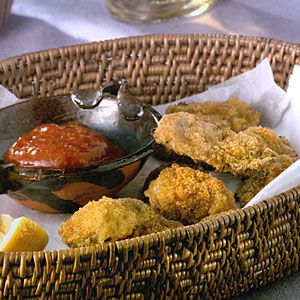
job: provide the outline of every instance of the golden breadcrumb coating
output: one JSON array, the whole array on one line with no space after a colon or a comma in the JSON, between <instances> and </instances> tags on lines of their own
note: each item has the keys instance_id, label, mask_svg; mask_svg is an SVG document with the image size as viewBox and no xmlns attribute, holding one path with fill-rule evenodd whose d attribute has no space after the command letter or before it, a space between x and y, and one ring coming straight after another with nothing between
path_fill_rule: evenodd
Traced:
<instances>
[{"instance_id":1,"label":"golden breadcrumb coating","mask_svg":"<svg viewBox=\"0 0 300 300\"><path fill-rule=\"evenodd\" d=\"M258 192L279 175L293 163L297 160L297 154L291 147L287 139L283 137L279 137L272 131L266 128L254 127L247 130L247 134L254 136L257 138L268 147L277 153L279 155L275 158L271 159L265 163L263 168L256 174L246 179L236 193L236 196L242 206L245 206Z\"/></svg>"},{"instance_id":2,"label":"golden breadcrumb coating","mask_svg":"<svg viewBox=\"0 0 300 300\"><path fill-rule=\"evenodd\" d=\"M217 125L222 128L228 127L232 130L236 132L242 131L250 127L256 126L260 124L260 113L253 109L245 102L239 101L239 99L235 97L223 102L224 101L215 102L211 101L187 103L180 103L176 105L169 106L166 111L167 114L181 111L191 113L196 115L200 117L205 121Z\"/></svg>"},{"instance_id":3,"label":"golden breadcrumb coating","mask_svg":"<svg viewBox=\"0 0 300 300\"><path fill-rule=\"evenodd\" d=\"M284 157L283 155L283 159L279 159L270 164L265 166L265 169L255 175L245 179L242 184L237 190L235 195L237 199L240 203L243 208L258 192L279 175L293 163L297 159L294 157ZM276 147L275 142L273 146Z\"/></svg>"},{"instance_id":4,"label":"golden breadcrumb coating","mask_svg":"<svg viewBox=\"0 0 300 300\"><path fill-rule=\"evenodd\" d=\"M282 169L282 165L289 165L296 160L297 155L286 139L280 137L272 130L268 128L256 127L251 127L243 131L236 133L228 128L220 128L213 124L204 121L199 117L193 114L182 112L164 115L160 121L154 135L156 142L163 145L168 151L172 151L180 155L184 155L188 156L198 163L205 163L211 166L218 172L229 172L235 175L251 176L255 175L259 172L266 172L266 168L274 167L274 163L278 168Z\"/></svg>"},{"instance_id":5,"label":"golden breadcrumb coating","mask_svg":"<svg viewBox=\"0 0 300 300\"><path fill-rule=\"evenodd\" d=\"M269 176L262 177L264 176L254 176L246 179L238 190L237 190L235 195L237 200L239 201L241 207L244 207L258 192L270 182L275 178L273 178Z\"/></svg>"},{"instance_id":6,"label":"golden breadcrumb coating","mask_svg":"<svg viewBox=\"0 0 300 300\"><path fill-rule=\"evenodd\" d=\"M158 177L150 182L148 189L144 192L145 196L149 198L150 204L158 213L169 219L177 220L185 224L190 224L197 223L206 216L219 213L225 211L236 208L232 192L226 188L224 182L207 173L184 166L180 166L177 164L172 164L172 166L166 168L161 171Z\"/></svg>"},{"instance_id":7,"label":"golden breadcrumb coating","mask_svg":"<svg viewBox=\"0 0 300 300\"><path fill-rule=\"evenodd\" d=\"M78 247L88 245L93 245L106 242L112 242L123 239L161 231L182 226L179 222L171 221L155 213L152 208L140 200L128 198L113 199L105 196L98 201L91 201L72 215L70 219L62 223L59 230L63 242L71 247Z\"/></svg>"}]
</instances>

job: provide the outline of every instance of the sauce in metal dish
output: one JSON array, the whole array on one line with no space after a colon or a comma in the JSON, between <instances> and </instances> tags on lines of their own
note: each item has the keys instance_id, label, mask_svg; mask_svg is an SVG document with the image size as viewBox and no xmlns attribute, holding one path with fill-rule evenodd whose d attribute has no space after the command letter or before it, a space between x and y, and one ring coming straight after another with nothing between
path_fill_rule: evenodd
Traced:
<instances>
[{"instance_id":1,"label":"sauce in metal dish","mask_svg":"<svg viewBox=\"0 0 300 300\"><path fill-rule=\"evenodd\" d=\"M63 125L51 124L47 124L41 125L32 130L29 134L20 137L16 143L4 153L4 161L11 162L19 166L31 166L40 168L55 169L67 169L79 167L84 167L106 162L112 161L123 156L126 152L119 146L105 136L93 130L86 127L82 124L78 122L70 122Z\"/></svg>"}]
</instances>

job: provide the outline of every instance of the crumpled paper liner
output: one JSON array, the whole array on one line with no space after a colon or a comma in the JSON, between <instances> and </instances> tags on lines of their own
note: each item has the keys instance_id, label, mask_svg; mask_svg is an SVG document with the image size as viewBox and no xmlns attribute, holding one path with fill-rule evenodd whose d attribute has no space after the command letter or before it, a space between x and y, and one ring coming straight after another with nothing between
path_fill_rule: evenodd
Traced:
<instances>
[{"instance_id":1,"label":"crumpled paper liner","mask_svg":"<svg viewBox=\"0 0 300 300\"><path fill-rule=\"evenodd\" d=\"M300 66L296 65L293 70L293 72L289 79L289 83L287 91L287 94L290 100L287 110L283 112L283 115L280 121L274 128L275 131L284 136L287 137L291 144L299 155L300 153L300 122L299 124L300 116ZM300 184L300 160L298 160L271 182L260 191L246 206L250 206L253 205L280 193L287 191Z\"/></svg>"},{"instance_id":2,"label":"crumpled paper liner","mask_svg":"<svg viewBox=\"0 0 300 300\"><path fill-rule=\"evenodd\" d=\"M189 97L172 103L172 105L177 102L212 101L223 101L235 96L248 103L262 114L262 125L270 127L277 131L278 133L287 137L299 155L300 153L300 99L297 100L300 95L300 66L295 66L293 74L290 79L288 91L286 92L276 85L268 59L264 59L256 68L230 79L225 82L211 88L203 93ZM1 195L0 213L6 213L16 217L24 215L37 222L47 230L50 238L49 243L46 250L63 249L68 248L61 241L57 231L61 223L69 218L71 214L47 214L32 210L15 202L5 195ZM280 193L288 190L300 184L300 161L297 161L256 195L247 205L252 205ZM136 178L132 181L115 196L118 197L132 197L141 198L143 185L150 171L161 163L154 158L150 157ZM214 174L219 178L221 178L230 189L234 191L239 186L240 182L238 177L234 177L229 174ZM0 91L1 107L15 103L18 99L4 88L0 86ZM154 107L163 114L166 108L170 103Z\"/></svg>"},{"instance_id":3,"label":"crumpled paper liner","mask_svg":"<svg viewBox=\"0 0 300 300\"><path fill-rule=\"evenodd\" d=\"M2 108L16 103L16 102L20 101L16 96L7 90L4 86L0 85L0 108Z\"/></svg>"}]
</instances>

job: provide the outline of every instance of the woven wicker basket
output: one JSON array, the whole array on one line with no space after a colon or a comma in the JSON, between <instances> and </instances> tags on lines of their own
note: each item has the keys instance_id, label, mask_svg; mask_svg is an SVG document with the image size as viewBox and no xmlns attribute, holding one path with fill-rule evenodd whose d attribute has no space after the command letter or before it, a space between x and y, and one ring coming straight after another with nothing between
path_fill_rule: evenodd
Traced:
<instances>
[{"instance_id":1,"label":"woven wicker basket","mask_svg":"<svg viewBox=\"0 0 300 300\"><path fill-rule=\"evenodd\" d=\"M196 298L215 299L232 297L275 280L299 270L300 229L299 186L289 191L252 207L231 212L195 225L123 241L98 246L48 252L18 253L0 253L0 298L45 298L58 299L99 298L154 299L173 298L177 299ZM276 81L284 89L293 66L300 62L300 48L295 45L266 39L231 36L193 35L157 35L113 40L44 51L19 56L0 62L0 82L21 98L65 94L74 89L92 89L100 87L105 81L125 77L132 86L132 91L147 103L156 104L168 102L204 90L233 76L252 68L264 58L269 57Z\"/></svg>"}]
</instances>

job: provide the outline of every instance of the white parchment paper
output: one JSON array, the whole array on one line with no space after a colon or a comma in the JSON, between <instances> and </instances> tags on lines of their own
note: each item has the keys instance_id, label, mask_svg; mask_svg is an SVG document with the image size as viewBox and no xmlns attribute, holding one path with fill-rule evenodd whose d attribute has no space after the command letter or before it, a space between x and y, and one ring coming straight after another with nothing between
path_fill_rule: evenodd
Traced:
<instances>
[{"instance_id":1,"label":"white parchment paper","mask_svg":"<svg viewBox=\"0 0 300 300\"><path fill-rule=\"evenodd\" d=\"M287 137L299 155L300 153L300 127L300 96L300 66L295 66L294 70L289 82L289 87L287 93L275 84L269 61L265 59L255 68L223 83L215 86L203 93L183 99L176 102L213 101L224 101L231 97L235 96L248 103L262 114L262 125L270 127L277 131L278 133ZM68 219L71 214L47 214L32 210L17 203L12 200L5 194L0 197L0 213L6 213L16 217L24 215L42 225L48 232L50 240L46 250L61 249L68 248L61 241L58 231L60 223ZM252 205L277 194L287 190L300 184L300 161L297 161L284 172L270 183L250 201L248 205ZM121 191L116 196L123 197L127 196L139 198L142 194L142 189L144 182L150 171L161 163L154 158L150 157L136 178ZM5 89L0 86L0 107L12 104L18 99ZM239 184L239 179L226 174L216 174L216 176L223 179L228 187L234 191ZM169 104L167 104L155 107L162 115Z\"/></svg>"}]
</instances>

